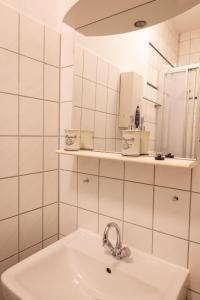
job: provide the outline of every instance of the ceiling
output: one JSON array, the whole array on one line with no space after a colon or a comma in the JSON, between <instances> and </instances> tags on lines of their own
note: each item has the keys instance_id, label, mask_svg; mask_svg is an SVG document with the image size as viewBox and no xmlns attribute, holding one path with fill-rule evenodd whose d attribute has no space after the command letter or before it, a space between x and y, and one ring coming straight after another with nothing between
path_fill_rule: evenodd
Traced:
<instances>
[{"instance_id":1,"label":"ceiling","mask_svg":"<svg viewBox=\"0 0 200 300\"><path fill-rule=\"evenodd\" d=\"M198 28L200 28L200 5L198 5L196 6L184 13L172 19L174 25L178 32L180 32L180 33L194 30Z\"/></svg>"}]
</instances>

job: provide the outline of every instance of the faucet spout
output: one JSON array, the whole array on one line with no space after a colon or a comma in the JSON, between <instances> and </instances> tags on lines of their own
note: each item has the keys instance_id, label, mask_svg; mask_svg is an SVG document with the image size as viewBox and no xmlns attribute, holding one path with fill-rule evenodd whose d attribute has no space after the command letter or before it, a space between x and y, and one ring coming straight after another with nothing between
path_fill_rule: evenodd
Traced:
<instances>
[{"instance_id":1,"label":"faucet spout","mask_svg":"<svg viewBox=\"0 0 200 300\"><path fill-rule=\"evenodd\" d=\"M106 227L104 231L103 240L103 245L112 255L118 259L120 259L124 257L130 256L131 252L129 248L125 247L122 247L122 242L120 229L118 225L116 223L112 222L111 221ZM117 237L115 248L112 244L108 238L109 233L111 228L115 228Z\"/></svg>"}]
</instances>

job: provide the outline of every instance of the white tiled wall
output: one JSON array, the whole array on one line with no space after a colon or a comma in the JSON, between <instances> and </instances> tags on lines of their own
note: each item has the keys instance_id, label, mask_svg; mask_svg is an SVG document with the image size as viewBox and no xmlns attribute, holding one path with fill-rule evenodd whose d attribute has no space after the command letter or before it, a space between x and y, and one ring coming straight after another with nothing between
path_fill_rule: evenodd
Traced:
<instances>
[{"instance_id":1,"label":"white tiled wall","mask_svg":"<svg viewBox=\"0 0 200 300\"><path fill-rule=\"evenodd\" d=\"M127 163L93 159L78 158L68 155L62 155L60 163L60 187L61 191L60 206L60 235L68 234L77 228L82 227L102 234L103 230L108 222L113 221L117 222L122 230L124 242L142 250L153 254L169 261L185 267L189 267L191 272L190 289L190 297L195 297L195 292L200 293L200 275L199 271L200 253L200 238L199 234L200 214L199 204L200 198L200 194L195 190L198 182L200 186L199 176L200 172L200 167L195 168L193 172L176 168L147 166L135 163Z\"/></svg>"},{"instance_id":2,"label":"white tiled wall","mask_svg":"<svg viewBox=\"0 0 200 300\"><path fill-rule=\"evenodd\" d=\"M15 12L15 11L1 5L0 10L0 273L8 267L45 246L58 236L58 159L55 153L59 140L59 88L60 34L55 32L36 22ZM2 298L0 290L0 300Z\"/></svg>"},{"instance_id":3,"label":"white tiled wall","mask_svg":"<svg viewBox=\"0 0 200 300\"><path fill-rule=\"evenodd\" d=\"M118 128L119 100L120 76L120 70L92 52L77 45L72 38L72 33L65 33L62 37L62 51L61 53L63 65L61 69L61 118L60 135L64 137L64 129L75 129L90 130L94 131L94 146L95 150L120 151L121 133ZM66 40L71 41L71 45L67 44ZM69 113L72 105L72 114ZM68 48L72 48L70 54ZM66 55L70 56L67 60ZM70 64L67 66L63 64Z\"/></svg>"},{"instance_id":4,"label":"white tiled wall","mask_svg":"<svg viewBox=\"0 0 200 300\"><path fill-rule=\"evenodd\" d=\"M200 29L197 29L190 32L185 32L181 34L180 33L179 42L179 58L178 62L179 66L185 65L194 64L200 63Z\"/></svg>"}]
</instances>

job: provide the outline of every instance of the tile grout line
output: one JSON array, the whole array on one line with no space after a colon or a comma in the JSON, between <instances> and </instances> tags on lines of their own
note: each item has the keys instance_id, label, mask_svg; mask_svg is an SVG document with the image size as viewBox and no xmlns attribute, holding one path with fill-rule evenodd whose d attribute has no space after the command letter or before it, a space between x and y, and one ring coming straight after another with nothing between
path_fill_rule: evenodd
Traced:
<instances>
[{"instance_id":1,"label":"tile grout line","mask_svg":"<svg viewBox=\"0 0 200 300\"><path fill-rule=\"evenodd\" d=\"M123 201L122 206L123 204L122 209L122 241L124 241L124 231L125 215L125 183L126 183L125 179L126 165L124 160L123 165Z\"/></svg>"},{"instance_id":2,"label":"tile grout line","mask_svg":"<svg viewBox=\"0 0 200 300\"><path fill-rule=\"evenodd\" d=\"M188 225L188 242L187 257L187 266L189 269L189 262L190 246L190 241L191 243L190 236L191 220L191 215L192 199L192 184L193 176L193 172L191 169L190 174L191 174L190 181L190 192L189 207L189 218L188 222L189 220Z\"/></svg>"},{"instance_id":3,"label":"tile grout line","mask_svg":"<svg viewBox=\"0 0 200 300\"><path fill-rule=\"evenodd\" d=\"M61 64L62 46L62 34L60 34L59 39L60 40L59 43L60 47L59 52L59 113L58 136L59 134L58 145L58 146L60 150L61 138L60 132L61 122L61 115L60 117L61 111ZM59 240L60 228L60 168L60 155L58 155L58 192L57 190L58 194L58 238Z\"/></svg>"},{"instance_id":4,"label":"tile grout line","mask_svg":"<svg viewBox=\"0 0 200 300\"><path fill-rule=\"evenodd\" d=\"M43 89L43 131L42 148L42 230L42 249L44 245L43 241L44 239L44 171L45 167L44 163L45 149L45 142L44 138L45 132L45 104L44 99L45 91L44 93L45 81L45 62L44 64L45 58L45 45L46 41L45 34L45 27L43 24L43 83L42 81Z\"/></svg>"},{"instance_id":5,"label":"tile grout line","mask_svg":"<svg viewBox=\"0 0 200 300\"><path fill-rule=\"evenodd\" d=\"M151 249L151 254L153 254L154 250L154 215L155 211L154 213L155 205L155 186L156 188L155 184L155 180L156 166L154 165L153 181L153 200L152 215L152 239L151 244L152 242Z\"/></svg>"},{"instance_id":6,"label":"tile grout line","mask_svg":"<svg viewBox=\"0 0 200 300\"><path fill-rule=\"evenodd\" d=\"M20 179L21 181L20 176L20 136L19 138L20 130L20 96L18 95L18 262L20 259L20 254L19 256L20 248L20 235L21 237L20 228ZM20 54L19 56L20 48L20 14L18 14L18 94L20 93Z\"/></svg>"},{"instance_id":7,"label":"tile grout line","mask_svg":"<svg viewBox=\"0 0 200 300\"><path fill-rule=\"evenodd\" d=\"M100 233L100 216L99 218L100 214L100 169L101 159L99 159L98 162L98 178L97 176L98 181L98 185L97 189L98 195L98 208L97 212L98 216L98 233Z\"/></svg>"}]
</instances>

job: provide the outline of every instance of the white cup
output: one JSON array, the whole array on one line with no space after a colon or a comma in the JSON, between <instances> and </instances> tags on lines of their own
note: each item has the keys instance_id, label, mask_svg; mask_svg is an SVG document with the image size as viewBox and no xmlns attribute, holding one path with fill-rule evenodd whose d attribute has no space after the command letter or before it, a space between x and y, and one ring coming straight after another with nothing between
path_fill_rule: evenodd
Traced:
<instances>
[{"instance_id":1,"label":"white cup","mask_svg":"<svg viewBox=\"0 0 200 300\"><path fill-rule=\"evenodd\" d=\"M140 154L140 131L136 130L125 130L123 131L122 148L122 153L123 155L132 156L139 156Z\"/></svg>"},{"instance_id":2,"label":"white cup","mask_svg":"<svg viewBox=\"0 0 200 300\"><path fill-rule=\"evenodd\" d=\"M65 129L65 150L80 150L80 131L78 130L69 130Z\"/></svg>"},{"instance_id":3,"label":"white cup","mask_svg":"<svg viewBox=\"0 0 200 300\"><path fill-rule=\"evenodd\" d=\"M85 130L81 130L81 149L93 150L94 148L94 133L93 131Z\"/></svg>"}]
</instances>

